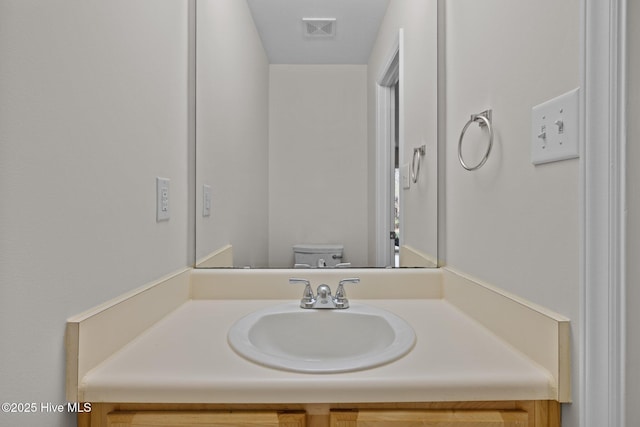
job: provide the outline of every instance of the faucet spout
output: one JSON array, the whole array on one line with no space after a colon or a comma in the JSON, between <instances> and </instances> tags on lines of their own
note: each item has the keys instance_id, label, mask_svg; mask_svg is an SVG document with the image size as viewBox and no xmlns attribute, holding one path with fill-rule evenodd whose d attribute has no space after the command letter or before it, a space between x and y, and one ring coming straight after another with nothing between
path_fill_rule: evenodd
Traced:
<instances>
[{"instance_id":1,"label":"faucet spout","mask_svg":"<svg viewBox=\"0 0 640 427\"><path fill-rule=\"evenodd\" d=\"M331 290L329 286L325 284L320 284L317 289L317 300L315 308L336 308L335 304L334 299L331 294Z\"/></svg>"}]
</instances>

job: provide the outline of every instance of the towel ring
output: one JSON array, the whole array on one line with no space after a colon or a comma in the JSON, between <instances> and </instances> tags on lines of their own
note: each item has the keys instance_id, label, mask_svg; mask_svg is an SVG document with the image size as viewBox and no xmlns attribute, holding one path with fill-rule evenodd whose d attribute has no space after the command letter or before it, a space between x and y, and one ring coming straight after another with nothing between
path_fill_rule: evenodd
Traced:
<instances>
[{"instance_id":1,"label":"towel ring","mask_svg":"<svg viewBox=\"0 0 640 427\"><path fill-rule=\"evenodd\" d=\"M414 148L412 161L411 168L411 178L413 183L417 183L418 178L419 174L421 161L421 157L425 155L426 151L426 145L422 145L422 146ZM417 168L416 165L416 157L417 159Z\"/></svg>"},{"instance_id":2,"label":"towel ring","mask_svg":"<svg viewBox=\"0 0 640 427\"><path fill-rule=\"evenodd\" d=\"M484 165L490 154L493 142L493 131L491 121L491 110L487 110L478 114L473 114L463 128L459 139L458 150L458 158L463 168L469 171L473 171L478 169ZM476 166L469 166L464 162L462 154L462 144L465 133L469 126L476 121L480 127L487 127L489 134L489 141L487 150L481 161Z\"/></svg>"}]
</instances>

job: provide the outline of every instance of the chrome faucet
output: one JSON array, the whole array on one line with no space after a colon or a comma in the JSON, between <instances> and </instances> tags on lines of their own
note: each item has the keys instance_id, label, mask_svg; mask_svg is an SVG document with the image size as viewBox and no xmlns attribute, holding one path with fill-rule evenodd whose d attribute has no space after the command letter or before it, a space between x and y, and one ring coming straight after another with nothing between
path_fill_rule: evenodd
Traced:
<instances>
[{"instance_id":1,"label":"chrome faucet","mask_svg":"<svg viewBox=\"0 0 640 427\"><path fill-rule=\"evenodd\" d=\"M344 288L344 284L349 283L360 283L360 278L351 278L340 280L336 292L335 296L332 295L330 287L326 284L322 284L317 287L317 293L315 296L310 283L307 279L289 278L289 284L304 284L305 288L303 292L303 296L300 302L300 307L305 309L309 308L324 309L345 309L349 307L349 303Z\"/></svg>"}]
</instances>

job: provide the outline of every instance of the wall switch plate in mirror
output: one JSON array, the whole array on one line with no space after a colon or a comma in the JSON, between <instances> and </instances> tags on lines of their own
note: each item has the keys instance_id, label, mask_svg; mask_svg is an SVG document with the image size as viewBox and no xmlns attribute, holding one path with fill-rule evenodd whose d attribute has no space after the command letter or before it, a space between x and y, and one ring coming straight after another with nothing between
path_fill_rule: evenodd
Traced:
<instances>
[{"instance_id":1,"label":"wall switch plate in mirror","mask_svg":"<svg viewBox=\"0 0 640 427\"><path fill-rule=\"evenodd\" d=\"M157 222L169 220L170 219L169 198L169 186L170 180L167 178L156 177L157 208L156 213L156 220Z\"/></svg>"},{"instance_id":2,"label":"wall switch plate in mirror","mask_svg":"<svg viewBox=\"0 0 640 427\"><path fill-rule=\"evenodd\" d=\"M403 165L402 164L400 176L401 174L401 179L402 189L406 189L404 190L410 189L411 180L410 177L410 164L408 163Z\"/></svg>"},{"instance_id":3,"label":"wall switch plate in mirror","mask_svg":"<svg viewBox=\"0 0 640 427\"><path fill-rule=\"evenodd\" d=\"M205 217L209 217L211 214L211 186L204 184L203 187L203 211L202 216Z\"/></svg>"}]
</instances>

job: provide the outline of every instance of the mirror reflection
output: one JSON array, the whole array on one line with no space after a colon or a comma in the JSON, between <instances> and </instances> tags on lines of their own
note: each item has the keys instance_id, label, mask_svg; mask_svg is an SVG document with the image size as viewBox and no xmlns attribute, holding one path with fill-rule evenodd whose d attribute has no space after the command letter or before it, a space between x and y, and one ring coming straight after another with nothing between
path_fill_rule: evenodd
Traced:
<instances>
[{"instance_id":1,"label":"mirror reflection","mask_svg":"<svg viewBox=\"0 0 640 427\"><path fill-rule=\"evenodd\" d=\"M196 260L197 267L282 268L419 267L437 265L437 1L368 0L196 0Z\"/></svg>"}]
</instances>

